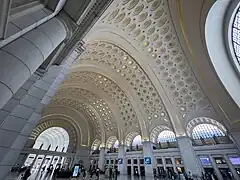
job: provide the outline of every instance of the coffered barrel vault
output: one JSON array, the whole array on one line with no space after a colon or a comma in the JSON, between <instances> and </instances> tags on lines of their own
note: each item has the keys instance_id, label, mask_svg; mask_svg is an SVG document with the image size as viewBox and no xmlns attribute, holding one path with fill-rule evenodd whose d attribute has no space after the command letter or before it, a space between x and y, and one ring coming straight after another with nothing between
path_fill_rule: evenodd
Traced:
<instances>
[{"instance_id":1,"label":"coffered barrel vault","mask_svg":"<svg viewBox=\"0 0 240 180\"><path fill-rule=\"evenodd\" d=\"M74 63L71 71L65 79L52 103L58 106L60 101L74 102L78 107L77 103L84 107L80 114L87 114L86 118L92 116L91 124L94 129L98 129L91 139L91 142L100 138L105 147L108 137L115 136L119 139L120 144L125 142L126 137L132 132L137 132L141 134L144 140L154 140L158 134L164 130L169 130L175 132L177 136L188 135L186 129L188 124L192 119L200 117L206 117L218 119L218 115L205 93L201 84L198 79L179 39L174 24L174 20L171 16L171 9L173 5L167 1L161 0L148 0L144 1L136 0L124 0L120 1L114 1L86 36L85 39L85 51Z\"/></svg>"},{"instance_id":2,"label":"coffered barrel vault","mask_svg":"<svg viewBox=\"0 0 240 180\"><path fill-rule=\"evenodd\" d=\"M238 62L234 70L232 65L238 54L237 50L238 35L236 27L240 3L236 0L200 1L180 0L85 0L80 3L76 0L11 0L4 0L0 17L3 21L0 25L0 52L2 56L4 71L0 71L0 90L2 94L0 101L0 179L5 178L20 153L20 161L31 167L38 163L40 168L51 157L50 165L56 159L69 169L75 164L83 163L86 168L92 164L105 171L106 164L116 166L121 174L134 173L136 161L139 174L143 169L146 176L152 176L155 168L168 172L171 165L173 172L191 171L195 176L200 176L204 170L205 165L201 163L201 158L207 158L219 180L223 179L215 158L224 159L235 179L240 179L230 158L238 158L240 146L239 137L240 133L239 108L235 102L237 102ZM219 7L224 13L220 16L216 16ZM214 26L216 18L219 22L217 32ZM230 75L234 75L235 84L231 82ZM219 28L228 23L229 28ZM2 137L9 136L8 142ZM214 38L218 40L215 46ZM116 158L120 160L116 165ZM223 44L227 40L229 44ZM224 67L224 63L230 65ZM230 90L236 94L231 94Z\"/></svg>"}]
</instances>

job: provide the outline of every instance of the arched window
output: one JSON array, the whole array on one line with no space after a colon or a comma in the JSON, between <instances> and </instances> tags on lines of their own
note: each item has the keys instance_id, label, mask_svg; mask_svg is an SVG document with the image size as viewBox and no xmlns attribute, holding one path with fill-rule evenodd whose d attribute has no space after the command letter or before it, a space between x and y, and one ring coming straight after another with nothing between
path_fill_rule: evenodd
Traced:
<instances>
[{"instance_id":1,"label":"arched window","mask_svg":"<svg viewBox=\"0 0 240 180\"><path fill-rule=\"evenodd\" d=\"M112 136L110 137L109 137L106 143L106 147L109 149L113 148L117 141L118 144L118 140L116 136Z\"/></svg>"},{"instance_id":2,"label":"arched window","mask_svg":"<svg viewBox=\"0 0 240 180\"><path fill-rule=\"evenodd\" d=\"M141 135L138 135L133 139L132 146L141 145L142 145L142 142Z\"/></svg>"},{"instance_id":3,"label":"arched window","mask_svg":"<svg viewBox=\"0 0 240 180\"><path fill-rule=\"evenodd\" d=\"M62 147L68 147L69 143L69 136L66 130L60 127L51 127L42 132L37 138L33 147L35 149L40 149L45 150L56 151L54 150L60 151L64 148ZM67 148L65 148L64 151L65 153L67 150Z\"/></svg>"},{"instance_id":4,"label":"arched window","mask_svg":"<svg viewBox=\"0 0 240 180\"><path fill-rule=\"evenodd\" d=\"M119 144L119 142L120 141L116 140L113 146L114 148L118 148Z\"/></svg>"},{"instance_id":5,"label":"arched window","mask_svg":"<svg viewBox=\"0 0 240 180\"><path fill-rule=\"evenodd\" d=\"M207 17L205 25L205 29L206 43L208 51L212 64L219 79L224 87L236 104L240 107L240 98L239 94L240 84L239 76L240 70L240 48L239 44L240 40L240 35L239 20L240 14L239 10L240 4L238 0L217 0L214 4L209 11Z\"/></svg>"},{"instance_id":6,"label":"arched window","mask_svg":"<svg viewBox=\"0 0 240 180\"><path fill-rule=\"evenodd\" d=\"M92 142L91 150L99 150L100 144L101 146L101 141L99 139L95 139L93 143Z\"/></svg>"},{"instance_id":7,"label":"arched window","mask_svg":"<svg viewBox=\"0 0 240 180\"><path fill-rule=\"evenodd\" d=\"M238 4L238 8L235 11L233 15L233 21L231 27L232 25L231 30L231 34L232 44L234 55L235 57L233 58L235 61L236 66L237 65L239 71L240 69L239 70L240 63L240 9Z\"/></svg>"},{"instance_id":8,"label":"arched window","mask_svg":"<svg viewBox=\"0 0 240 180\"><path fill-rule=\"evenodd\" d=\"M200 124L193 128L192 134L192 138L195 139L196 139L205 138L203 139L211 138L215 136L216 137L225 136L225 133L220 129L218 127L211 124Z\"/></svg>"},{"instance_id":9,"label":"arched window","mask_svg":"<svg viewBox=\"0 0 240 180\"><path fill-rule=\"evenodd\" d=\"M157 141L161 143L172 142L176 141L176 138L174 132L167 130L165 130L161 132L158 137Z\"/></svg>"},{"instance_id":10,"label":"arched window","mask_svg":"<svg viewBox=\"0 0 240 180\"><path fill-rule=\"evenodd\" d=\"M37 138L33 147L33 149L38 149L54 151L62 152L66 152L68 148L69 144L69 135L66 130L60 127L51 127L42 132ZM36 164L42 164L40 163L43 159L43 155L29 154L29 155L24 164L27 166L31 165L34 161L34 158L38 158L35 163ZM54 161L54 156L48 156L48 159L53 159ZM46 164L47 164L52 161L46 161L45 165Z\"/></svg>"}]
</instances>

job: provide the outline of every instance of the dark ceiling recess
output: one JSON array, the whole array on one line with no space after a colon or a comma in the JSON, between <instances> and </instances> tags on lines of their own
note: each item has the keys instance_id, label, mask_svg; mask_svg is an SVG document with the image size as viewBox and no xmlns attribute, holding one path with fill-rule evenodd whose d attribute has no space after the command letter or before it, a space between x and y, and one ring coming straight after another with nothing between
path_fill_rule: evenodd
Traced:
<instances>
[{"instance_id":1,"label":"dark ceiling recess","mask_svg":"<svg viewBox=\"0 0 240 180\"><path fill-rule=\"evenodd\" d=\"M64 6L63 10L76 22L77 22L79 18L83 13L91 1L92 0L67 0L65 5Z\"/></svg>"},{"instance_id":2,"label":"dark ceiling recess","mask_svg":"<svg viewBox=\"0 0 240 180\"><path fill-rule=\"evenodd\" d=\"M37 0L12 0L11 7L11 8L15 8L26 4L30 4L28 3L39 1Z\"/></svg>"}]
</instances>

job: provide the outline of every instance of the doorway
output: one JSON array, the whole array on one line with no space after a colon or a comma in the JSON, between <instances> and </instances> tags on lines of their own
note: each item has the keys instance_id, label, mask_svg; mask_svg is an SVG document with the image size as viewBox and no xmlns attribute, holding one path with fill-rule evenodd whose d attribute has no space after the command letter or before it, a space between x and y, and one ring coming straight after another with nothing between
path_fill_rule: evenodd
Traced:
<instances>
[{"instance_id":1,"label":"doorway","mask_svg":"<svg viewBox=\"0 0 240 180\"><path fill-rule=\"evenodd\" d=\"M139 166L134 166L133 168L134 172L134 176L139 176L138 167Z\"/></svg>"},{"instance_id":2,"label":"doorway","mask_svg":"<svg viewBox=\"0 0 240 180\"><path fill-rule=\"evenodd\" d=\"M145 176L145 167L144 166L140 166L140 176Z\"/></svg>"},{"instance_id":3,"label":"doorway","mask_svg":"<svg viewBox=\"0 0 240 180\"><path fill-rule=\"evenodd\" d=\"M205 174L208 179L212 179L212 177L217 180L218 180L218 179L213 168L204 168L204 170Z\"/></svg>"},{"instance_id":4,"label":"doorway","mask_svg":"<svg viewBox=\"0 0 240 180\"><path fill-rule=\"evenodd\" d=\"M127 166L127 174L130 175L131 175L131 166Z\"/></svg>"},{"instance_id":5,"label":"doorway","mask_svg":"<svg viewBox=\"0 0 240 180\"><path fill-rule=\"evenodd\" d=\"M224 180L232 180L233 178L231 171L227 168L219 168L219 169Z\"/></svg>"}]
</instances>

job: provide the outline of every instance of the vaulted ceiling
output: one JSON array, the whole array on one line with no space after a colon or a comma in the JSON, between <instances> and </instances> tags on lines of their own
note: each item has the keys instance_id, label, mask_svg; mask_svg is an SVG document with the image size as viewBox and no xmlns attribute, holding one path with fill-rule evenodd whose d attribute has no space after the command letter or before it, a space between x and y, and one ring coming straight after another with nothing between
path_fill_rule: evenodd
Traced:
<instances>
[{"instance_id":1,"label":"vaulted ceiling","mask_svg":"<svg viewBox=\"0 0 240 180\"><path fill-rule=\"evenodd\" d=\"M90 31L85 38L85 46L86 50L75 63L51 103L44 111L44 115L50 115L60 111L64 114L74 119L82 129L87 129L91 144L96 139L106 142L109 137L116 136L120 141L124 141L128 134L132 132L140 133L144 139L149 139L151 133L157 131L155 127L172 130L178 135L185 135L188 122L194 118L206 116L220 121L224 120L223 116L215 106L214 102L209 99L209 95L203 87L205 87L204 82L200 81L194 66L191 62L185 48L186 46L179 36L179 29L176 24L173 13L176 4L170 3L166 0L115 0ZM201 61L201 57L197 57L197 61ZM211 80L217 83L217 78ZM195 43L202 43L201 39ZM72 113L77 112L78 116ZM210 2L207 7L211 7ZM211 64L207 64L208 68ZM229 97L225 93L224 96Z\"/></svg>"}]
</instances>

